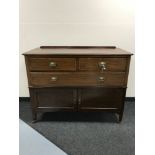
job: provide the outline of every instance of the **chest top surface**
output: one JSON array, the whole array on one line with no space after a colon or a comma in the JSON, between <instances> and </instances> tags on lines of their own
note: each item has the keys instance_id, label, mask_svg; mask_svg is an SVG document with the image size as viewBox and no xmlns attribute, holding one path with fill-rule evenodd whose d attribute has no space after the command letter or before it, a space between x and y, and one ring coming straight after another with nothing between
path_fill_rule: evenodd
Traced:
<instances>
[{"instance_id":1,"label":"chest top surface","mask_svg":"<svg viewBox=\"0 0 155 155\"><path fill-rule=\"evenodd\" d=\"M113 47L97 46L41 46L41 47L33 49L27 52L23 53L23 55L103 55L118 56L116 55L125 56L132 55L132 53L126 51L119 48Z\"/></svg>"}]
</instances>

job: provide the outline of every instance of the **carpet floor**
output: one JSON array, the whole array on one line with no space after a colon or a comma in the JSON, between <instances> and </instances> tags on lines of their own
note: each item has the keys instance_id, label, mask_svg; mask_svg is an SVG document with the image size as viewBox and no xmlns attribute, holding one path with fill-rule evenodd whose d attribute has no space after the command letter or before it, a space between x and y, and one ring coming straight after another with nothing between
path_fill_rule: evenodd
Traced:
<instances>
[{"instance_id":1,"label":"carpet floor","mask_svg":"<svg viewBox=\"0 0 155 155\"><path fill-rule=\"evenodd\" d=\"M135 106L134 102L126 102L125 107L123 119L121 123L116 123L116 117L114 114L104 113L67 113L63 112L59 113L46 113L38 116L43 120L33 124L31 123L32 119L30 104L29 102L21 102L19 108L19 114L20 118L44 136L53 143L63 150L69 155L135 155Z\"/></svg>"}]
</instances>

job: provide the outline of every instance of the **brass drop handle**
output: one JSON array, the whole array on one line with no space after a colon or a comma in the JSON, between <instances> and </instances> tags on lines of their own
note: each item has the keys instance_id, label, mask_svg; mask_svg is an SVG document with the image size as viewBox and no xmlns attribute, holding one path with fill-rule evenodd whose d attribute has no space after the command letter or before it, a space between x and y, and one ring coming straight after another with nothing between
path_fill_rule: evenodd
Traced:
<instances>
[{"instance_id":1,"label":"brass drop handle","mask_svg":"<svg viewBox=\"0 0 155 155\"><path fill-rule=\"evenodd\" d=\"M51 67L56 67L57 66L56 62L50 62L49 65Z\"/></svg>"},{"instance_id":2,"label":"brass drop handle","mask_svg":"<svg viewBox=\"0 0 155 155\"><path fill-rule=\"evenodd\" d=\"M53 76L52 78L51 76L51 81L57 81L58 78Z\"/></svg>"},{"instance_id":3,"label":"brass drop handle","mask_svg":"<svg viewBox=\"0 0 155 155\"><path fill-rule=\"evenodd\" d=\"M102 76L100 76L99 79L99 81L104 81L104 77Z\"/></svg>"},{"instance_id":4,"label":"brass drop handle","mask_svg":"<svg viewBox=\"0 0 155 155\"><path fill-rule=\"evenodd\" d=\"M99 61L99 66L101 69L102 70L106 70L106 62L101 61L100 63Z\"/></svg>"}]
</instances>

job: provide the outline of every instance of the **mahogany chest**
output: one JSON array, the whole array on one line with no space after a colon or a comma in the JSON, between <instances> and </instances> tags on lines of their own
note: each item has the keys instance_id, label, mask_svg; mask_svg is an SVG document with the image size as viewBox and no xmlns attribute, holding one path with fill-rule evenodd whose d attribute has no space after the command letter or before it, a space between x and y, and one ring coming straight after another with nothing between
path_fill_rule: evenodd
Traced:
<instances>
[{"instance_id":1,"label":"mahogany chest","mask_svg":"<svg viewBox=\"0 0 155 155\"><path fill-rule=\"evenodd\" d=\"M28 81L30 95L32 108L33 120L37 120L37 113L40 112L72 111L106 111L113 112L118 114L118 120L121 121L123 116L124 104L128 78L130 59L132 54L121 49L114 47L109 47L77 46L43 46L24 53L26 65Z\"/></svg>"}]
</instances>

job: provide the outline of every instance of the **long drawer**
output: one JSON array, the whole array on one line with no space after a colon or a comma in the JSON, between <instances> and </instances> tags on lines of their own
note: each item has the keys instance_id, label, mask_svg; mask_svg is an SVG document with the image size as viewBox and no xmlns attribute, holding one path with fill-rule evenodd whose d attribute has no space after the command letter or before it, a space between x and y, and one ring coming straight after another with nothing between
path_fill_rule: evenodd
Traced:
<instances>
[{"instance_id":1,"label":"long drawer","mask_svg":"<svg viewBox=\"0 0 155 155\"><path fill-rule=\"evenodd\" d=\"M32 57L28 59L29 67L30 71L75 71L76 69L76 59L74 58L38 58Z\"/></svg>"},{"instance_id":2,"label":"long drawer","mask_svg":"<svg viewBox=\"0 0 155 155\"><path fill-rule=\"evenodd\" d=\"M77 72L71 72L73 73L67 72L30 72L30 85L33 86L42 86L46 87L55 86L99 86L124 86L125 77L125 73L123 72L113 72L99 73Z\"/></svg>"},{"instance_id":3,"label":"long drawer","mask_svg":"<svg viewBox=\"0 0 155 155\"><path fill-rule=\"evenodd\" d=\"M107 57L109 58L102 57L104 58L100 57L102 58L80 58L79 61L79 70L84 71L116 71L121 72L119 71L124 71L126 70L127 62L127 58L113 58Z\"/></svg>"}]
</instances>

